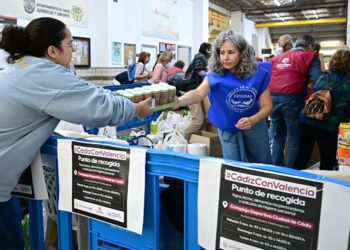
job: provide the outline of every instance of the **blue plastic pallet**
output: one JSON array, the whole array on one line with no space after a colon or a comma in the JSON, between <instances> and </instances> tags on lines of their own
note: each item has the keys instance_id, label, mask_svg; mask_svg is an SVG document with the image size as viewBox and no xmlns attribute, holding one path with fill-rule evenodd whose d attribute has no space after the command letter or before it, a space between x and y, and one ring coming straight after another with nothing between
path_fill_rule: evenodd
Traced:
<instances>
[{"instance_id":1,"label":"blue plastic pallet","mask_svg":"<svg viewBox=\"0 0 350 250\"><path fill-rule=\"evenodd\" d=\"M135 233L93 219L89 219L90 245L90 249L115 249L116 245L129 249L160 249L161 241L160 231L162 226L160 221L161 213L161 208L159 200L160 191L159 176L167 176L177 178L184 181L184 200L185 208L183 249L200 249L197 238L197 198L199 158L194 156L151 150L147 150L146 167L146 180L144 221L143 234L139 235ZM59 249L72 249L72 224L71 214L67 212L58 211L58 233ZM51 137L42 148L42 153L50 155L57 159L57 139L60 137Z\"/></svg>"},{"instance_id":2,"label":"blue plastic pallet","mask_svg":"<svg viewBox=\"0 0 350 250\"><path fill-rule=\"evenodd\" d=\"M90 249L150 249L155 250L162 249L162 235L163 218L162 211L159 200L160 189L159 180L159 176L164 176L173 177L184 181L184 226L183 249L188 249L192 250L201 249L198 243L197 216L197 198L199 166L199 160L204 157L193 156L176 152L162 151L147 149L146 164L146 180L144 218L143 234L139 235L117 227L92 219L89 220L89 225ZM345 186L350 187L350 184L337 180L320 176L313 174L286 168L268 165L243 163L241 162L228 161L237 165L292 175L312 179L318 179L323 181L327 181ZM58 227L59 249L73 249L72 238L72 222L70 213L58 211ZM42 148L42 153L50 155L57 158L57 139L60 137L51 137ZM104 144L114 145L110 141ZM170 247L164 249L173 249Z\"/></svg>"}]
</instances>

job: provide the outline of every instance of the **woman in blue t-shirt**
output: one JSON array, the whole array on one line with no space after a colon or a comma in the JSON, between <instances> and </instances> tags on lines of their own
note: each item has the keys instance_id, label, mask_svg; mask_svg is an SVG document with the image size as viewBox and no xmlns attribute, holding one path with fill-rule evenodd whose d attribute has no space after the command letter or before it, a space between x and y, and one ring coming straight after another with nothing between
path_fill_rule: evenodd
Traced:
<instances>
[{"instance_id":1,"label":"woman in blue t-shirt","mask_svg":"<svg viewBox=\"0 0 350 250\"><path fill-rule=\"evenodd\" d=\"M208 118L212 124L217 127L222 145L224 158L241 161L271 164L271 157L268 138L267 125L265 119L271 111L272 107L272 103L270 93L267 87L270 80L270 73L271 65L268 63L256 63L253 50L243 37L235 34L232 30L228 30L219 34L213 45L213 52L209 61L209 72L206 77L198 88L188 92L178 99L176 107L185 106L199 102L208 94L211 104L208 114Z\"/></svg>"}]
</instances>

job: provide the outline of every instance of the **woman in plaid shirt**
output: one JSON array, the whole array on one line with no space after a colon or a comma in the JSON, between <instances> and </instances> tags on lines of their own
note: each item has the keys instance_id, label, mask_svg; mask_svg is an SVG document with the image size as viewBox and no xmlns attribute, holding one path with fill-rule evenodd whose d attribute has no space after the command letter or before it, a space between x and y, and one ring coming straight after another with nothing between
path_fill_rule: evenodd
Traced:
<instances>
[{"instance_id":1,"label":"woman in plaid shirt","mask_svg":"<svg viewBox=\"0 0 350 250\"><path fill-rule=\"evenodd\" d=\"M341 85L335 89L331 91L332 101L332 108L330 116L326 121L322 121L306 117L301 112L300 123L300 131L299 135L300 141L300 145L296 162L294 168L297 169L306 169L315 143L317 142L320 154L320 170L334 170L336 163L336 157L338 130L339 123L344 122L349 122L350 106L350 51L345 49L340 49L333 55L329 63L329 69L330 73L321 76L313 87L313 92L331 87L341 82Z\"/></svg>"}]
</instances>

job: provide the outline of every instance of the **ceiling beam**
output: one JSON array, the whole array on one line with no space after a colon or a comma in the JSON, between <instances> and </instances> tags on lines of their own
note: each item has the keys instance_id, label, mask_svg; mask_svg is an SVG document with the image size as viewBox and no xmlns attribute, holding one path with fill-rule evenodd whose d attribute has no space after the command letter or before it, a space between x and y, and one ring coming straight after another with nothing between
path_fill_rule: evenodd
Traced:
<instances>
[{"instance_id":1,"label":"ceiling beam","mask_svg":"<svg viewBox=\"0 0 350 250\"><path fill-rule=\"evenodd\" d=\"M292 34L288 32L284 34L289 34L293 37L296 38L305 34L308 34L316 38L322 37L323 38L341 37L345 37L345 32L342 32L335 31L331 32L313 32L303 33L305 32L296 33ZM280 34L271 34L271 39L274 40L278 40L278 38L282 35Z\"/></svg>"},{"instance_id":2,"label":"ceiling beam","mask_svg":"<svg viewBox=\"0 0 350 250\"><path fill-rule=\"evenodd\" d=\"M270 33L283 33L285 34L286 32L291 33L296 33L314 32L334 31L346 32L346 24L335 24L333 25L314 25L291 27L276 27L270 28Z\"/></svg>"},{"instance_id":3,"label":"ceiling beam","mask_svg":"<svg viewBox=\"0 0 350 250\"><path fill-rule=\"evenodd\" d=\"M252 15L269 13L282 12L298 11L302 10L328 8L338 8L340 7L345 8L346 6L345 1L338 1L336 2L329 3L307 4L292 4L281 6L272 6L258 7L260 8L255 7L250 9L241 9L248 15Z\"/></svg>"},{"instance_id":4,"label":"ceiling beam","mask_svg":"<svg viewBox=\"0 0 350 250\"><path fill-rule=\"evenodd\" d=\"M333 24L346 23L347 19L344 17L340 17L336 18L319 19L305 20L279 22L259 23L255 24L255 27L258 28L265 28L276 27L295 26L312 25L329 24Z\"/></svg>"}]
</instances>

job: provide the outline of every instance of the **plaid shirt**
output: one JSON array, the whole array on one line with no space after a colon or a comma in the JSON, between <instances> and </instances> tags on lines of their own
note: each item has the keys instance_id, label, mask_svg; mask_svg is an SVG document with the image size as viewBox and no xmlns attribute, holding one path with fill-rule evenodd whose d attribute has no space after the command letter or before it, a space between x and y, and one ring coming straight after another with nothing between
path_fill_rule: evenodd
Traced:
<instances>
[{"instance_id":1,"label":"plaid shirt","mask_svg":"<svg viewBox=\"0 0 350 250\"><path fill-rule=\"evenodd\" d=\"M328 85L331 87L340 82L345 81L335 89L331 90L332 104L331 115L326 121L322 121L310 118L304 116L303 112L301 113L300 122L319 127L328 131L333 132L337 132L338 130L339 123L344 122L349 122L350 108L350 76L342 72L333 72L329 74L321 76L317 81L313 87L313 92L320 90L327 89Z\"/></svg>"}]
</instances>

